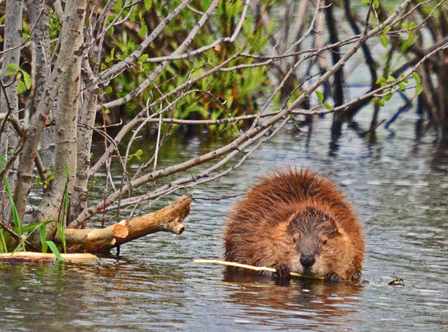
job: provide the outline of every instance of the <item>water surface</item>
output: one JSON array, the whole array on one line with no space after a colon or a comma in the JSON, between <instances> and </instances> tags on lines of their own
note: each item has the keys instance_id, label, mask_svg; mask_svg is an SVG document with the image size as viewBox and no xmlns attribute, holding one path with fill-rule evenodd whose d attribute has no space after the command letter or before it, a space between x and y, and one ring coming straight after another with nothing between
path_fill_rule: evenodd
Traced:
<instances>
[{"instance_id":1,"label":"water surface","mask_svg":"<svg viewBox=\"0 0 448 332\"><path fill-rule=\"evenodd\" d=\"M140 239L122 247L121 259L101 259L96 263L82 264L60 263L40 265L16 264L0 264L0 325L2 330L126 330L130 329L191 330L270 330L279 329L346 330L444 330L448 321L448 264L446 256L448 249L447 197L448 189L448 152L436 144L431 134L416 142L413 128L416 118L412 111L401 117L393 128L395 132L379 129L377 144L371 144L355 130L346 128L336 151L330 152L329 131L330 119L316 120L311 140L291 127L258 150L241 168L213 183L194 188L190 192L199 199L193 203L190 215L186 221L186 230L181 236L159 233ZM316 169L339 184L354 204L365 225L367 251L364 274L369 283L364 285L346 283L330 284L319 281L293 280L289 286L278 286L269 279L245 278L236 279L225 275L221 267L193 264L194 258L220 258L223 252L222 245L223 223L236 199L213 201L199 200L243 193L257 181L256 176L287 164ZM203 147L197 138L179 144L183 153L172 158L188 158L214 146ZM405 286L394 287L387 284L396 277L405 278ZM365 111L365 118L361 117L360 126L368 124L369 112ZM394 111L392 103L384 117ZM174 198L169 196L162 204Z\"/></svg>"}]
</instances>

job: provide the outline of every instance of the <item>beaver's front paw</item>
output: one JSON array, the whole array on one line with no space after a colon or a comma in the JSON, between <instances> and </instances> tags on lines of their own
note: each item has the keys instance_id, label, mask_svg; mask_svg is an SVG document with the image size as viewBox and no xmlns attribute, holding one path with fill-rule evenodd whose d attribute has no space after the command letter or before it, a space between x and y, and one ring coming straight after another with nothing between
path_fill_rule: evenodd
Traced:
<instances>
[{"instance_id":1,"label":"beaver's front paw","mask_svg":"<svg viewBox=\"0 0 448 332\"><path fill-rule=\"evenodd\" d=\"M340 282L341 278L335 273L333 272L331 273L330 273L325 276L325 280L329 282L337 283Z\"/></svg>"},{"instance_id":2,"label":"beaver's front paw","mask_svg":"<svg viewBox=\"0 0 448 332\"><path fill-rule=\"evenodd\" d=\"M276 278L281 279L291 279L290 270L285 264L280 264L275 267L276 271L274 274Z\"/></svg>"}]
</instances>

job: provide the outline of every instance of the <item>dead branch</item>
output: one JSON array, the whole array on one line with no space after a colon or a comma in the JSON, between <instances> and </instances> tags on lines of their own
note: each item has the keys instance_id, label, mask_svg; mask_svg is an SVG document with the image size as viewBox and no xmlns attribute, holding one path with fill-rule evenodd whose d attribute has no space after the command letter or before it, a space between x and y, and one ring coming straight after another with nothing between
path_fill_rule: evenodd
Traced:
<instances>
[{"instance_id":1,"label":"dead branch","mask_svg":"<svg viewBox=\"0 0 448 332\"><path fill-rule=\"evenodd\" d=\"M179 235L183 232L185 228L182 222L188 215L190 211L190 205L192 200L192 196L183 196L174 202L160 210L141 216L131 220L123 220L118 223L103 229L65 229L66 242L70 252L76 252L85 251L89 252L104 251L108 251L113 248L141 237L160 231L170 232ZM55 241L60 242L59 236L55 236Z\"/></svg>"}]
</instances>

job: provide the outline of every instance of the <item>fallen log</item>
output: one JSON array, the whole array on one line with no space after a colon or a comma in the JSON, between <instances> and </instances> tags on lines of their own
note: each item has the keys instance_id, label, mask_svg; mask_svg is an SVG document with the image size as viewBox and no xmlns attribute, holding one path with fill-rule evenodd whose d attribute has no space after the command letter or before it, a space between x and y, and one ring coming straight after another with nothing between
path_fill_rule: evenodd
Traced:
<instances>
[{"instance_id":1,"label":"fallen log","mask_svg":"<svg viewBox=\"0 0 448 332\"><path fill-rule=\"evenodd\" d=\"M182 222L188 215L190 211L190 205L192 200L192 196L183 196L174 202L160 210L141 216L131 220L123 220L118 223L103 229L65 229L65 238L67 246L69 252L95 252L100 251L104 252L120 245L144 236L150 234L161 231L170 232L179 235L183 232L185 228ZM60 244L61 240L57 234L54 240Z\"/></svg>"},{"instance_id":2,"label":"fallen log","mask_svg":"<svg viewBox=\"0 0 448 332\"><path fill-rule=\"evenodd\" d=\"M102 229L65 229L64 231L66 244L69 246L73 246L80 245L86 251L94 251L101 250L104 246L113 245L117 244L117 239L124 238L129 234L128 228L124 225L120 224L116 224ZM58 234L56 234L55 239L56 242L61 243L61 240ZM69 251L74 252L73 249Z\"/></svg>"}]
</instances>

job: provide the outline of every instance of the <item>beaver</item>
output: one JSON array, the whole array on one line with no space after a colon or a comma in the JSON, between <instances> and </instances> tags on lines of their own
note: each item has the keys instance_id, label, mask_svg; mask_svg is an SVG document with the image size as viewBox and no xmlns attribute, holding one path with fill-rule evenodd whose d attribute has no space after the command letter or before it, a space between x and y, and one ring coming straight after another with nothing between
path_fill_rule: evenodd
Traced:
<instances>
[{"instance_id":1,"label":"beaver","mask_svg":"<svg viewBox=\"0 0 448 332\"><path fill-rule=\"evenodd\" d=\"M301 170L288 168L276 172L263 180L246 194L245 198L236 205L227 223L224 236L224 260L257 266L273 267L278 271L272 276L282 279L290 279L290 270L308 276L322 277L333 282L355 279L360 274L364 252L363 228L356 214L342 192L330 181L307 169Z\"/></svg>"}]
</instances>

